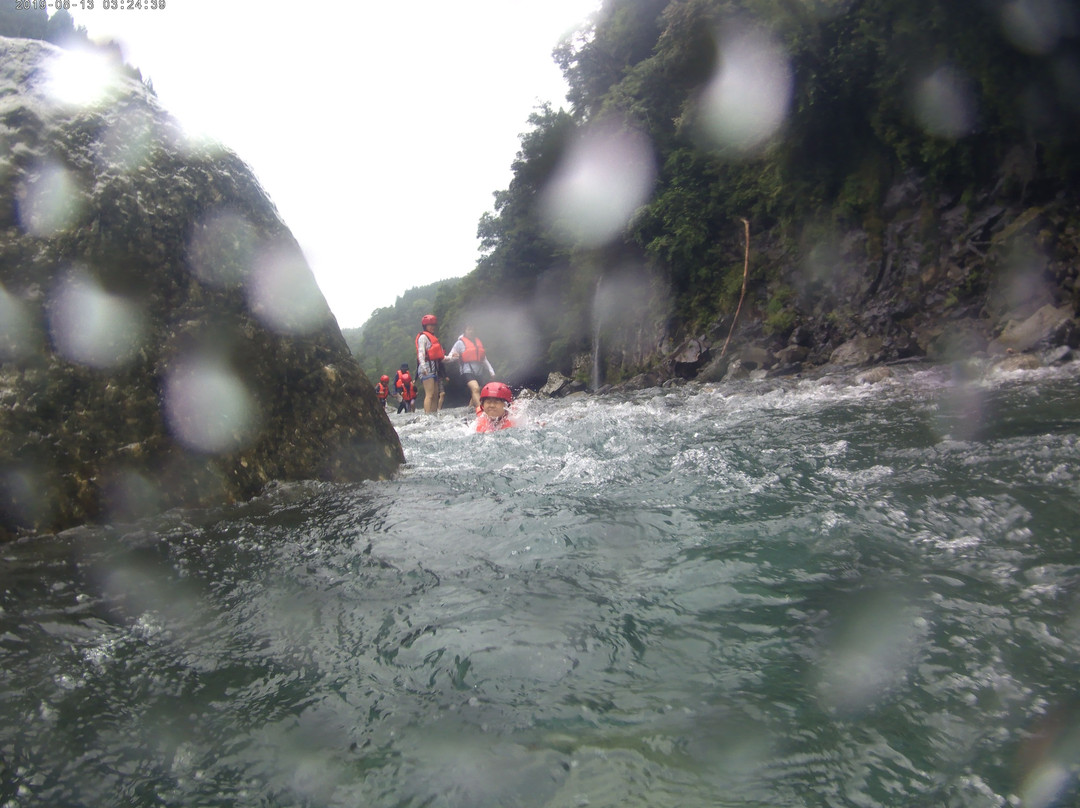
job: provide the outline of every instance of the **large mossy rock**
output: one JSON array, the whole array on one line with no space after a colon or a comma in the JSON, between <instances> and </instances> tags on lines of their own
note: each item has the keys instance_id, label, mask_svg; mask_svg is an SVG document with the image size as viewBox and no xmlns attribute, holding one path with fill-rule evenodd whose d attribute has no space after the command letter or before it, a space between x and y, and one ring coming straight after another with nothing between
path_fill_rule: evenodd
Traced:
<instances>
[{"instance_id":1,"label":"large mossy rock","mask_svg":"<svg viewBox=\"0 0 1080 808\"><path fill-rule=\"evenodd\" d=\"M118 65L87 61L38 41L0 38L0 537L59 529L93 520L121 519L176 505L199 505L250 498L271 481L387 479L404 460L399 440L361 369L351 355L297 244L250 170L234 155L209 142L192 143L156 102L151 91ZM108 85L92 102L65 100L64 75L83 75L101 69Z\"/></svg>"}]
</instances>

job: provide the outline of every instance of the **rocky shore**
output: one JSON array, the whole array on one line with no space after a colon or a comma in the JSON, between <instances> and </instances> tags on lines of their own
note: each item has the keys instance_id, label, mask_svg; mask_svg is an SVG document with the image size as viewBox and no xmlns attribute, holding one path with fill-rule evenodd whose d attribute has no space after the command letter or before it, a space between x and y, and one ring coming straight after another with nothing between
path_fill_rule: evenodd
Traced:
<instances>
[{"instance_id":1,"label":"rocky shore","mask_svg":"<svg viewBox=\"0 0 1080 808\"><path fill-rule=\"evenodd\" d=\"M857 336L835 347L824 361L811 361L811 350L799 341L805 338L795 331L787 345L777 348L774 343L747 341L723 351L723 340L718 347L707 338L691 338L668 357L660 371L641 373L622 383L603 385L591 390L584 382L554 371L537 391L522 391L525 397L557 398L587 392L600 395L682 384L691 381L714 383L793 376L818 377L841 371L858 371L854 379L860 383L873 383L891 377L890 365L917 362L933 365L950 365L955 373L969 380L999 373L1058 365L1080 360L1080 322L1069 305L1056 306L1047 303L1023 319L1008 319L994 337L992 324L983 320L948 321L930 326L940 350L912 352L907 341L901 345L880 336Z\"/></svg>"},{"instance_id":2,"label":"rocky shore","mask_svg":"<svg viewBox=\"0 0 1080 808\"><path fill-rule=\"evenodd\" d=\"M693 379L704 382L828 373L830 368L880 368L902 361L968 365L971 376L996 369L1073 361L1080 342L1080 206L1066 179L1048 178L1021 184L1015 167L1027 157L1010 153L983 189L958 196L936 195L918 178L906 178L888 191L879 218L828 227L804 225L799 239L783 235L778 227L753 236L749 290L742 312L676 341L666 334L664 318L657 318L633 355L618 346L633 343L629 336L604 347L604 356L575 356L570 377L555 373L540 389L541 394L559 395L578 390L634 390ZM599 365L621 371L614 384L597 383L591 370ZM626 373L633 366L646 367L644 371Z\"/></svg>"}]
</instances>

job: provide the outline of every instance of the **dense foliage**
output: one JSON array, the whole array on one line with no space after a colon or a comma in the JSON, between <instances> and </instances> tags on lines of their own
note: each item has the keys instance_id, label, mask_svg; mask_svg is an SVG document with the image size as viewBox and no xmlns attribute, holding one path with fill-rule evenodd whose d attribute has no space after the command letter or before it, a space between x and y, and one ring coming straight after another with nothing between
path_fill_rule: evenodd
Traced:
<instances>
[{"instance_id":1,"label":"dense foliage","mask_svg":"<svg viewBox=\"0 0 1080 808\"><path fill-rule=\"evenodd\" d=\"M581 372L580 357L602 342L609 373L628 373L657 353L656 334L685 335L723 319L737 303L743 269L743 218L769 236L770 256L755 244L753 290L760 312L781 329L794 318L791 273L804 263L798 252L808 229L841 226L865 230L869 256L881 255L885 193L904 177L917 176L930 193L971 194L976 188L1032 197L1073 184L1080 166L1076 130L1080 93L1076 8L1066 1L1041 4L959 3L937 0L607 0L594 18L554 52L570 84L569 111L543 107L532 116L513 167L513 179L478 225L483 255L469 276L436 296L436 312L455 326L468 318L488 327L491 352L507 357L513 381L537 381L550 369ZM566 240L543 212L544 192L577 137L602 125L646 135L657 169L650 193L615 237L601 246ZM783 56L777 71L790 77L790 93L779 126L758 142L733 144L711 136L703 124L705 95L747 41ZM603 317L599 303L604 285L628 277L635 294L619 298Z\"/></svg>"}]
</instances>

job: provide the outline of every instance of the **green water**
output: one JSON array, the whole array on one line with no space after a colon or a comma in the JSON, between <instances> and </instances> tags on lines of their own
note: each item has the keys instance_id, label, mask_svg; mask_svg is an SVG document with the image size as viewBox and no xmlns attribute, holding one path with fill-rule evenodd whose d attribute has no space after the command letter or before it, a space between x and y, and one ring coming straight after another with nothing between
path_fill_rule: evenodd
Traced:
<instances>
[{"instance_id":1,"label":"green water","mask_svg":"<svg viewBox=\"0 0 1080 808\"><path fill-rule=\"evenodd\" d=\"M860 386L845 378L658 390L627 397L523 403L518 428L489 436L471 433L464 412L394 416L409 464L395 481L352 486L286 485L245 506L171 513L140 524L90 528L0 548L0 806L722 806L1076 806L1080 760L1080 373L1071 367L960 385L940 370L905 368L884 385Z\"/></svg>"}]
</instances>

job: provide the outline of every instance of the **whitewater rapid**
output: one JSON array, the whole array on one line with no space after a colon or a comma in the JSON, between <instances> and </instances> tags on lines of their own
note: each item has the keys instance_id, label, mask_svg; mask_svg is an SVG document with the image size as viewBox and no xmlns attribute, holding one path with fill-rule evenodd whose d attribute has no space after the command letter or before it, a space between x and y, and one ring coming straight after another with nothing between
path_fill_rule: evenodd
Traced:
<instances>
[{"instance_id":1,"label":"whitewater rapid","mask_svg":"<svg viewBox=\"0 0 1080 808\"><path fill-rule=\"evenodd\" d=\"M392 416L408 461L395 480L354 485L277 485L253 502L199 511L175 511L134 524L87 527L0 548L0 805L403 806L960 806L1066 806L1076 799L1080 559L1076 526L1080 488L1080 375L1073 366L960 382L947 369L907 366L882 383L862 386L851 377L684 386L623 395L519 402L515 429L478 436L466 410Z\"/></svg>"}]
</instances>

